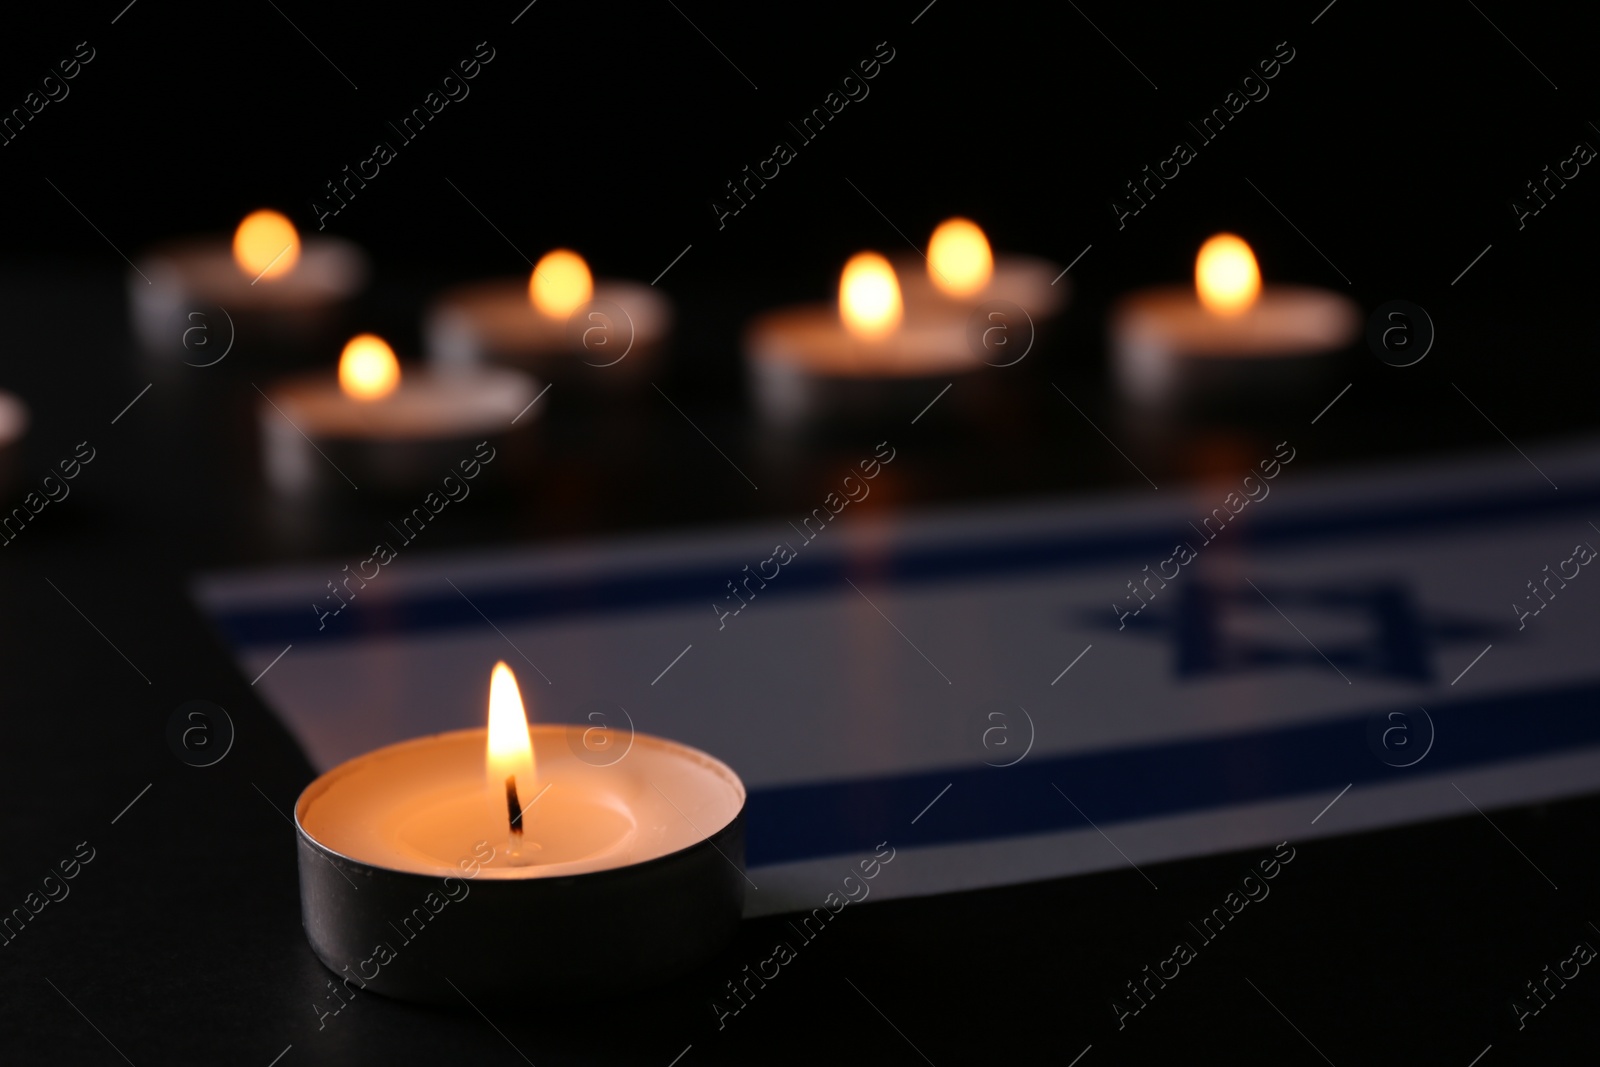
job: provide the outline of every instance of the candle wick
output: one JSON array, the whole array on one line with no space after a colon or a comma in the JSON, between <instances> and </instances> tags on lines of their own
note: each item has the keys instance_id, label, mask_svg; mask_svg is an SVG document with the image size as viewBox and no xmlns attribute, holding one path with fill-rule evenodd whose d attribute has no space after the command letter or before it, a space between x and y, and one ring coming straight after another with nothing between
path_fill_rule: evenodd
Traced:
<instances>
[{"instance_id":1,"label":"candle wick","mask_svg":"<svg viewBox=\"0 0 1600 1067\"><path fill-rule=\"evenodd\" d=\"M522 833L523 815L516 788L515 776L511 775L506 778L506 795L510 824L511 833L520 840Z\"/></svg>"}]
</instances>

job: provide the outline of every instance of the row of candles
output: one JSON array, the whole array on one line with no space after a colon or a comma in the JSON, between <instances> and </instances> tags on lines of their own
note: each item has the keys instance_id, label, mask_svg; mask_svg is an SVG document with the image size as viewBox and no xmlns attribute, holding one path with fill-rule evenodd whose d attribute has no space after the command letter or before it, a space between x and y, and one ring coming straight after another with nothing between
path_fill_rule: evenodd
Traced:
<instances>
[{"instance_id":1,"label":"row of candles","mask_svg":"<svg viewBox=\"0 0 1600 1067\"><path fill-rule=\"evenodd\" d=\"M708 754L662 739L603 731L599 749L626 744L617 758L595 759L595 727L529 724L515 678L502 662L490 674L488 728L441 734L391 745L337 766L308 785L295 806L304 925L315 954L343 981L409 1000L452 999L432 976L453 974L473 996L590 995L661 981L710 959L736 930L742 909L745 788L734 771ZM445 293L427 318L431 367L405 369L385 340L368 332L350 339L334 367L275 384L261 410L269 475L282 488L302 488L318 461L303 450L360 442L383 452L507 433L553 381L600 389L633 381L663 345L672 320L669 301L650 285L594 280L583 258L563 248L542 257L528 278L479 283ZM928 401L936 384L979 372L990 361L969 330L974 311L1002 302L1035 323L1059 312L1065 297L1056 265L1026 256L995 255L979 226L951 218L932 234L924 270L865 251L844 265L836 305L789 308L760 315L745 331L745 353L763 411L773 422L791 424L822 416L849 399ZM1225 233L1207 240L1197 257L1194 286L1146 290L1120 302L1112 324L1119 378L1131 399L1158 403L1219 375L1226 388L1258 376L1264 367L1306 365L1348 346L1360 326L1356 307L1337 293L1287 286L1264 288L1252 250L1241 238ZM291 326L355 295L365 268L354 246L325 237L302 241L286 217L259 211L244 219L230 243L190 242L147 260L148 283L132 287L137 324L147 337L169 340L172 317L198 301ZM413 939L399 930L468 896L449 929ZM505 945L521 939L559 963L537 981Z\"/></svg>"},{"instance_id":2,"label":"row of candles","mask_svg":"<svg viewBox=\"0 0 1600 1067\"><path fill-rule=\"evenodd\" d=\"M350 339L332 370L285 380L270 389L260 411L268 482L289 493L303 491L328 480L311 448L334 452L381 484L403 487L430 443L449 448L531 425L538 411L521 416L550 383L590 392L632 388L646 381L672 330L672 303L655 287L622 280L595 280L580 254L561 248L543 255L528 276L461 285L442 294L425 317L429 366L404 369L387 343L372 333ZM759 315L745 329L744 352L758 405L769 425L786 430L857 412L879 419L901 409L920 410L944 385L1025 352L1038 328L1065 304L1064 272L1042 258L993 253L984 231L966 218L950 218L936 227L921 265L862 251L841 271L836 304L792 307ZM1264 288L1251 247L1232 234L1206 240L1196 260L1193 287L1171 286L1134 292L1116 304L1111 325L1116 380L1129 402L1148 407L1174 406L1210 395L1279 393L1317 375L1326 356L1347 347L1359 329L1359 312L1345 296L1319 289L1281 285ZM136 330L153 351L190 336L196 308L220 309L239 330L312 345L321 325L360 291L367 273L365 256L350 242L324 235L303 241L290 220L275 211L258 210L241 221L231 240L204 237L174 243L149 254L129 286ZM26 407L0 392L0 448L19 438L27 425ZM1010 351L985 346L994 333ZM974 315L997 309L974 328Z\"/></svg>"},{"instance_id":3,"label":"row of candles","mask_svg":"<svg viewBox=\"0 0 1600 1067\"><path fill-rule=\"evenodd\" d=\"M387 343L372 333L351 338L333 369L282 381L270 390L260 412L269 481L287 491L303 490L323 480L307 445L339 451L357 468L376 468L391 482L405 463L384 452L415 454L423 441L451 444L507 433L550 383L594 393L645 383L670 334L673 311L668 297L651 285L595 278L579 253L558 248L539 259L527 279L499 279L459 286L440 295L426 315L427 366L403 366ZM945 385L1013 357L979 339L997 333L1020 356L1038 327L1062 310L1067 289L1057 265L1030 256L994 253L980 226L954 217L936 227L921 265L862 251L843 265L835 304L786 308L759 315L745 329L744 354L759 408L770 426L790 429L857 412L880 418L924 406ZM1275 390L1314 373L1326 356L1347 347L1360 327L1354 303L1331 291L1279 285L1264 288L1250 245L1232 234L1220 234L1205 242L1195 263L1194 285L1144 290L1119 301L1111 325L1117 381L1129 402L1157 407L1210 393L1249 392L1263 382ZM150 344L168 344L181 333L183 308L214 305L265 331L291 335L296 321L316 322L357 293L366 273L360 250L334 237L301 238L286 217L263 209L242 220L229 245L217 239L176 244L149 256L146 273L160 284L130 286L137 324ZM973 328L974 316L999 309Z\"/></svg>"}]
</instances>

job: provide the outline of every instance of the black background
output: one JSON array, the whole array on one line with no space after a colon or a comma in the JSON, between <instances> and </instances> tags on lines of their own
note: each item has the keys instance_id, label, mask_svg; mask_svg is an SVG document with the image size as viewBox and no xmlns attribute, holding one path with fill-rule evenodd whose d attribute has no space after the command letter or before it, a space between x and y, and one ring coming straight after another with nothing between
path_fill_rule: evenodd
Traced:
<instances>
[{"instance_id":1,"label":"black background","mask_svg":"<svg viewBox=\"0 0 1600 1067\"><path fill-rule=\"evenodd\" d=\"M859 450L855 441L821 443L797 459L769 456L744 396L737 333L755 310L828 295L843 258L865 246L897 255L952 212L978 218L999 248L1073 260L1074 308L1057 341L1007 378L1004 399L981 426L919 426L877 506L899 508L1143 484L1048 387L1054 380L1114 425L1101 326L1109 301L1132 286L1183 279L1203 237L1230 228L1253 242L1267 277L1344 289L1366 308L1400 297L1426 306L1440 333L1429 360L1402 371L1350 352L1351 392L1308 440L1308 467L1507 445L1451 386L1453 382L1524 448L1595 427L1591 167L1519 230L1509 200L1581 140L1596 146L1591 23L1551 9L1499 4L1302 4L1009 6L945 0L868 7L534 3L421 7L247 3L222 10L144 0L8 14L0 51L0 108L13 107L84 40L96 58L0 154L5 211L0 381L34 410L21 485L88 437L102 457L5 551L0 907L11 908L84 839L97 860L0 955L0 1052L71 1063L170 1062L295 1062L480 1061L596 1062L736 1062L969 1062L1031 1055L1131 1063L1188 1058L1330 1062L1471 1062L1589 1062L1599 980L1583 974L1520 1033L1508 1005L1523 983L1595 932L1594 799L1493 815L1557 890L1480 817L1304 845L1264 902L1119 1033L1108 1002L1267 850L1150 868L1159 892L1130 871L853 910L720 1033L706 1002L724 979L768 954L781 920L753 921L716 967L670 991L572 1011L429 1011L364 997L318 1032L314 1008L326 977L302 938L287 809L311 772L183 595L193 569L360 549L373 515L352 503L290 516L258 486L248 383L276 372L247 345L213 377L152 375L127 336L124 258L172 235L227 230L250 208L274 205L313 231L312 201L483 40L496 58L327 228L368 248L378 273L357 314L413 352L422 301L447 282L526 271L523 256L568 243L605 274L650 280L691 245L660 285L680 303L679 345L659 384L765 488L753 493L674 412L648 395L620 417L551 409L540 431L548 462L518 490L441 529L438 547L563 539L790 512ZM1270 88L1120 231L1109 202L1282 41L1296 50ZM896 58L746 209L719 229L710 202L885 40ZM197 697L229 707L241 734L228 761L203 772L174 761L161 733L173 707ZM1159 481L1249 465L1229 438L1138 455ZM153 377L158 383L114 428L108 422ZM153 788L113 827L108 821L148 782Z\"/></svg>"}]
</instances>

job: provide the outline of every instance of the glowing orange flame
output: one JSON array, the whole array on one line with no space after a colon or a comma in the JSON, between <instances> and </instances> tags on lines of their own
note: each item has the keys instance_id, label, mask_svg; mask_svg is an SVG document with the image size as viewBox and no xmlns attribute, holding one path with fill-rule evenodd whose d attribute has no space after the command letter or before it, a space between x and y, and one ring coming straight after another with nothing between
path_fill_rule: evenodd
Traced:
<instances>
[{"instance_id":1,"label":"glowing orange flame","mask_svg":"<svg viewBox=\"0 0 1600 1067\"><path fill-rule=\"evenodd\" d=\"M1232 234L1224 233L1213 236L1204 243L1197 257L1195 271L1195 283L1199 299L1208 310L1220 316L1236 316L1248 310L1257 300L1261 287L1260 271L1250 246L1242 239Z\"/></svg>"},{"instance_id":2,"label":"glowing orange flame","mask_svg":"<svg viewBox=\"0 0 1600 1067\"><path fill-rule=\"evenodd\" d=\"M899 325L903 312L902 298L898 281L892 267L886 259L877 253L863 252L855 255L847 263L841 275L839 301L840 318L853 335L866 340L882 339L892 333Z\"/></svg>"},{"instance_id":3,"label":"glowing orange flame","mask_svg":"<svg viewBox=\"0 0 1600 1067\"><path fill-rule=\"evenodd\" d=\"M584 259L576 253L565 249L558 249L545 254L535 266L530 279L529 294L534 307L546 317L564 319L592 298L593 284L591 273Z\"/></svg>"},{"instance_id":4,"label":"glowing orange flame","mask_svg":"<svg viewBox=\"0 0 1600 1067\"><path fill-rule=\"evenodd\" d=\"M946 295L959 298L972 295L986 287L993 273L993 257L989 243L981 228L969 220L957 217L949 219L939 225L933 233L928 249L928 263L930 279Z\"/></svg>"},{"instance_id":5,"label":"glowing orange flame","mask_svg":"<svg viewBox=\"0 0 1600 1067\"><path fill-rule=\"evenodd\" d=\"M248 215L237 228L233 241L233 256L240 270L254 280L269 280L286 275L295 267L300 254L300 241L297 231L289 219L276 211L258 210Z\"/></svg>"},{"instance_id":6,"label":"glowing orange flame","mask_svg":"<svg viewBox=\"0 0 1600 1067\"><path fill-rule=\"evenodd\" d=\"M361 334L351 339L344 348L338 366L338 376L341 389L347 396L360 401L374 401L388 395L397 388L400 380L400 366L392 350L382 338L372 334Z\"/></svg>"},{"instance_id":7,"label":"glowing orange flame","mask_svg":"<svg viewBox=\"0 0 1600 1067\"><path fill-rule=\"evenodd\" d=\"M502 660L496 663L491 674L486 761L488 785L492 803L498 807L505 805L507 779L515 780L515 793L521 805L529 805L536 799L535 778L535 760L524 706L514 675Z\"/></svg>"}]
</instances>

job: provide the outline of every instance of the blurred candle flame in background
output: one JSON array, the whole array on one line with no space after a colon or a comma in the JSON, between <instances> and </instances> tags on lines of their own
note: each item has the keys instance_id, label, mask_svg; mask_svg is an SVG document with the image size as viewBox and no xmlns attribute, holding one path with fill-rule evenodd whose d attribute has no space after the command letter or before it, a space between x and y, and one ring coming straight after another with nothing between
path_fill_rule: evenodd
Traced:
<instances>
[{"instance_id":1,"label":"blurred candle flame in background","mask_svg":"<svg viewBox=\"0 0 1600 1067\"><path fill-rule=\"evenodd\" d=\"M338 366L339 384L345 395L359 401L373 401L388 395L398 387L400 376L399 364L391 348L382 338L372 334L361 334L351 339L343 349Z\"/></svg>"},{"instance_id":2,"label":"blurred candle flame in background","mask_svg":"<svg viewBox=\"0 0 1600 1067\"><path fill-rule=\"evenodd\" d=\"M272 210L258 210L246 216L237 229L233 241L233 257L242 272L257 280L269 280L288 274L297 263L300 253L300 240L295 227L284 215Z\"/></svg>"},{"instance_id":3,"label":"blurred candle flame in background","mask_svg":"<svg viewBox=\"0 0 1600 1067\"><path fill-rule=\"evenodd\" d=\"M542 314L550 318L563 319L592 299L593 285L591 273L584 259L574 251L558 249L545 254L535 266L530 279L529 294L534 307Z\"/></svg>"},{"instance_id":4,"label":"blurred candle flame in background","mask_svg":"<svg viewBox=\"0 0 1600 1067\"><path fill-rule=\"evenodd\" d=\"M1208 238L1196 258L1195 281L1198 298L1212 314L1229 317L1242 314L1256 302L1261 288L1260 272L1250 246L1236 235L1225 233Z\"/></svg>"},{"instance_id":5,"label":"blurred candle flame in background","mask_svg":"<svg viewBox=\"0 0 1600 1067\"><path fill-rule=\"evenodd\" d=\"M968 219L957 217L946 220L937 227L930 240L927 258L930 280L947 296L960 298L974 294L987 287L993 272L993 258L990 246L982 229Z\"/></svg>"},{"instance_id":6,"label":"blurred candle flame in background","mask_svg":"<svg viewBox=\"0 0 1600 1067\"><path fill-rule=\"evenodd\" d=\"M900 287L892 267L883 256L871 251L855 254L847 263L841 275L839 298L840 316L845 326L858 338L878 341L893 332L899 325L903 311Z\"/></svg>"}]
</instances>

